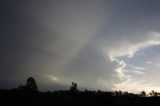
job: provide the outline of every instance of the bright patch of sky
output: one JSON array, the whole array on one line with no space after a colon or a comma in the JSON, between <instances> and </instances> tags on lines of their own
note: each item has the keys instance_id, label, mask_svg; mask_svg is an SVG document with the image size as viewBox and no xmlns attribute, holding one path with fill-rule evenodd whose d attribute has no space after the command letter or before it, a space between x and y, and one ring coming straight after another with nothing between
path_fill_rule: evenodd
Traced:
<instances>
[{"instance_id":1,"label":"bright patch of sky","mask_svg":"<svg viewBox=\"0 0 160 106\"><path fill-rule=\"evenodd\" d=\"M160 79L159 77L160 73L160 54L156 54L160 52L160 45L156 45L154 46L140 50L134 54L135 55L131 58L130 58L126 56L116 57L119 60L123 60L126 64L125 70L124 72L128 79L128 80L123 82L122 85L120 84L121 85L117 88L121 89L125 87L129 89L128 90L132 92L136 91L146 90L148 92L155 89L159 91L160 91L160 84L157 84L157 83ZM134 88L136 87L140 87L140 89L138 90Z\"/></svg>"}]
</instances>

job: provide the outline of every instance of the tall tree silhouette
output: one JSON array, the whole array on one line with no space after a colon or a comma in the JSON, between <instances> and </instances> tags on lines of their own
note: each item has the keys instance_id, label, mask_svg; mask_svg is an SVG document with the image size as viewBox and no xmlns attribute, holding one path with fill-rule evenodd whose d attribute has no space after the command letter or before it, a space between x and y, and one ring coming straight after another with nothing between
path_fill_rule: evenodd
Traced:
<instances>
[{"instance_id":1,"label":"tall tree silhouette","mask_svg":"<svg viewBox=\"0 0 160 106\"><path fill-rule=\"evenodd\" d=\"M38 91L38 89L35 79L33 77L29 77L26 81L26 86L28 90L33 91Z\"/></svg>"},{"instance_id":2,"label":"tall tree silhouette","mask_svg":"<svg viewBox=\"0 0 160 106\"><path fill-rule=\"evenodd\" d=\"M77 83L73 82L72 83L72 87L71 85L70 91L74 92L78 91L77 87Z\"/></svg>"}]
</instances>

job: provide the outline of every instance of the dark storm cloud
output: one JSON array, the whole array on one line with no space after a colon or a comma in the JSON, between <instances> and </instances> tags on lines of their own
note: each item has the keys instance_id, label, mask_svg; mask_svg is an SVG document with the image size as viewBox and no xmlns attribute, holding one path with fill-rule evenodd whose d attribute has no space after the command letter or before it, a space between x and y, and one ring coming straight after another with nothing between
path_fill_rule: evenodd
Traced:
<instances>
[{"instance_id":1,"label":"dark storm cloud","mask_svg":"<svg viewBox=\"0 0 160 106\"><path fill-rule=\"evenodd\" d=\"M160 27L159 26L160 12L159 14L160 4L160 0L87 0L67 0L54 1L48 0L43 1L41 0L28 1L22 0L16 0L12 1L6 0L0 3L1 10L0 52L0 79L1 87L11 87L23 82L27 76L32 76L37 77L42 89L50 89L52 85L51 86L52 81L55 89L61 88L70 84L71 81L75 81L82 86L95 89L112 89L113 85L121 82L123 78L123 68L125 67L125 63L124 63L112 58L118 56L132 55L141 48L147 47L155 43L159 42L159 37L155 37L149 32L158 32Z\"/></svg>"},{"instance_id":2,"label":"dark storm cloud","mask_svg":"<svg viewBox=\"0 0 160 106\"><path fill-rule=\"evenodd\" d=\"M47 53L46 59L50 57L50 56L57 57L58 57L58 54L55 54L52 52L43 47L45 45L49 45L49 42L53 41L54 43L54 39L55 38L58 39L58 34L52 32L39 24L39 23L34 22L26 16L25 7L31 3L24 1L1 1L1 27L0 46L1 50L0 54L1 58L0 62L1 66L0 68L1 72L1 81L2 81L1 85L2 87L4 82L9 84L7 85L9 85L14 82L14 83L19 82L21 81L16 81L22 79L24 80L28 75L32 75L32 74L37 73L39 73L29 67L31 66L26 64L30 63L32 64L32 61L37 60L33 58L37 56L38 55L46 55ZM41 59L40 59L36 61L45 61ZM28 69L23 69L26 67ZM51 36L54 34L54 37ZM41 64L44 62L40 62Z\"/></svg>"},{"instance_id":3,"label":"dark storm cloud","mask_svg":"<svg viewBox=\"0 0 160 106\"><path fill-rule=\"evenodd\" d=\"M117 6L111 18L110 17L109 23L105 23L107 24L103 26L102 30L102 34L99 35L98 34L98 39L99 37L101 41L102 39L104 37L107 37L107 39L110 39L108 44L112 44L111 41L112 43L115 39L115 42L119 40L126 42L127 41L131 43L136 43L140 41L142 41L148 37L146 34L147 33L150 31L159 31L159 19L160 15L159 11L160 7L159 8L160 2L157 0L150 1L148 0L140 0L142 1L134 0L122 0ZM143 35L145 34L146 36L144 37ZM100 38L100 35L101 35L102 38Z\"/></svg>"}]
</instances>

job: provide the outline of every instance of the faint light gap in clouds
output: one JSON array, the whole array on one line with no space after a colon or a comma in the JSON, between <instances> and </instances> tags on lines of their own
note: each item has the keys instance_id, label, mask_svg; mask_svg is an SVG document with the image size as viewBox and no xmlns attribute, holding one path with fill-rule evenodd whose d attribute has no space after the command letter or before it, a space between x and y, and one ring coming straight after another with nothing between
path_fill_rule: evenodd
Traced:
<instances>
[{"instance_id":1,"label":"faint light gap in clouds","mask_svg":"<svg viewBox=\"0 0 160 106\"><path fill-rule=\"evenodd\" d=\"M138 44L133 45L133 47L131 44L130 48L131 47L130 51L129 51L122 53L118 54L118 51L116 55L115 54L113 54L114 55L116 56L113 56L112 57L112 52L110 55L112 60L118 60L122 57L128 57L125 59L131 60L129 59L134 58L135 54L139 52L139 51L143 51L145 49L149 49L147 48L153 47L157 45L160 45L160 39L159 41L160 34L158 33L150 33L153 35L153 39L149 39L148 41L142 42ZM117 84L115 84L117 90L118 89L124 90L124 88L129 91L136 92L142 90L146 90L147 92L151 91L151 90L156 88L159 92L159 89L157 89L158 85L157 87L153 87L156 85L152 85L152 83L153 82L146 84L147 82L144 81L145 82L141 83L144 80L142 78L142 80L137 82L136 84L135 81L137 81L131 78L135 76L131 74L129 75L126 74L128 73L123 73L124 75L127 79L121 83ZM143 67L145 66L139 67L133 65L135 64L131 64L125 63L126 64L124 68L122 69L126 69L128 71L132 71L132 73L139 75L145 75L145 72L143 72L147 69ZM154 63L151 61L146 61L148 62L144 62L150 65ZM134 87L139 86L140 86L140 83L141 84L141 88L142 89L137 89ZM147 86L151 85L153 86L150 86L150 88ZM130 67L132 69L127 69ZM123 72L125 71L120 71ZM115 51L116 53L116 50ZM123 59L122 60L123 62Z\"/></svg>"}]
</instances>

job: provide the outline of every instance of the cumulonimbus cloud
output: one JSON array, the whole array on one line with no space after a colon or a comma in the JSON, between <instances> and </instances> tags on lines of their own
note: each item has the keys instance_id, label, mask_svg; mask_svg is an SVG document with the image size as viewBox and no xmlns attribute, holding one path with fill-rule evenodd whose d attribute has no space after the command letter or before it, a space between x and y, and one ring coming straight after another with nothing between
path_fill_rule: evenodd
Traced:
<instances>
[{"instance_id":1,"label":"cumulonimbus cloud","mask_svg":"<svg viewBox=\"0 0 160 106\"><path fill-rule=\"evenodd\" d=\"M2 50L5 51L2 56L4 56L0 63L6 64L0 69L3 70L3 75L12 79L20 80L21 78L15 77L18 75L22 77L33 74L43 76L46 78L41 77L38 81L42 82L38 85L42 85L45 83L54 83L57 89L58 84L65 85L69 85L73 81L77 82L81 86L88 88L95 89L111 90L116 84L120 84L131 79L125 74L127 62L120 60L117 57L126 57L133 58L137 52L149 47L160 44L160 36L157 30L160 15L155 8L151 8L148 12L148 6L153 7L152 3L147 2L143 3L136 0L133 1L127 0L123 2L117 1L118 2L113 1L111 2L103 0L95 1L81 1L75 2L71 1L55 2L56 1L48 2L32 2L22 3L12 10L13 9L8 10L9 17L14 17L14 19L5 18L7 23L4 24L8 27L1 33L8 36L3 36L2 45L5 45ZM149 14L148 17L144 13ZM10 64L11 68L9 68L8 64ZM14 70L13 72L8 70ZM21 20L17 19L21 18Z\"/></svg>"}]
</instances>

